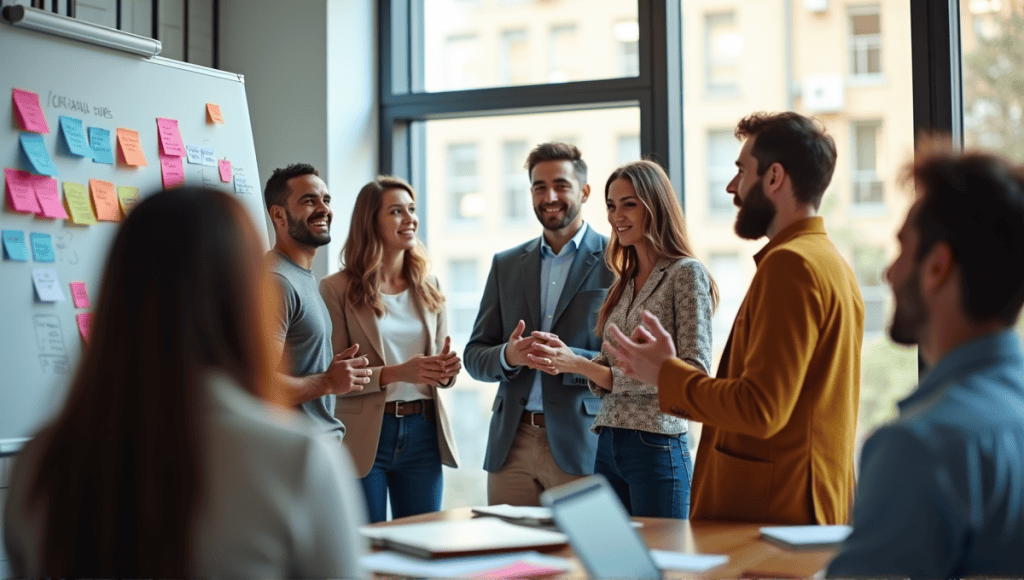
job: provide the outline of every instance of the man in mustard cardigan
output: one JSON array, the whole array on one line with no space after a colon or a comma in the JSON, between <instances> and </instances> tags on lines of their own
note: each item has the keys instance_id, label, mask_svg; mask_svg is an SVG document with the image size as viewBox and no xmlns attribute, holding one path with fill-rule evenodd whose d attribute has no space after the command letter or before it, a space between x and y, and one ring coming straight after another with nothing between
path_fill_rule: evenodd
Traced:
<instances>
[{"instance_id":1,"label":"man in mustard cardigan","mask_svg":"<svg viewBox=\"0 0 1024 580\"><path fill-rule=\"evenodd\" d=\"M660 410L704 423L693 479L691 518L766 522L782 524L833 524L846 522L854 488L854 442L858 411L864 307L855 276L827 235L818 207L832 176L836 158L835 142L815 121L791 112L775 114L756 113L741 120L735 132L744 142L736 164L739 170L727 188L739 209L734 230L742 238L754 240L766 235L770 242L754 256L758 269L735 320L715 379L676 358L672 341L649 313L631 339L614 329L615 342L610 351L625 374L659 386Z\"/></svg>"}]
</instances>

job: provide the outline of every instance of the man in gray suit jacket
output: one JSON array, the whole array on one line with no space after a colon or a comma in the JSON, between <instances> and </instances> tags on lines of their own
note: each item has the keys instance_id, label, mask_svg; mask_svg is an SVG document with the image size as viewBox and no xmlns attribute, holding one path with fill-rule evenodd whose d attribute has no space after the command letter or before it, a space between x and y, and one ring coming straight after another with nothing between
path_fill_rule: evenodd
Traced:
<instances>
[{"instance_id":1,"label":"man in gray suit jacket","mask_svg":"<svg viewBox=\"0 0 1024 580\"><path fill-rule=\"evenodd\" d=\"M539 505L541 491L593 473L598 438L588 430L601 404L590 392L585 378L576 374L550 375L537 370L527 358L535 340L529 336L535 329L556 334L576 353L591 359L598 353L602 341L593 333L598 311L614 278L602 259L608 239L588 226L579 213L590 193L586 166L577 147L561 143L539 144L527 158L534 210L545 231L541 237L495 255L470 341L465 348L464 366L477 381L500 381L494 404L484 468L488 473L488 500L490 504Z\"/></svg>"}]
</instances>

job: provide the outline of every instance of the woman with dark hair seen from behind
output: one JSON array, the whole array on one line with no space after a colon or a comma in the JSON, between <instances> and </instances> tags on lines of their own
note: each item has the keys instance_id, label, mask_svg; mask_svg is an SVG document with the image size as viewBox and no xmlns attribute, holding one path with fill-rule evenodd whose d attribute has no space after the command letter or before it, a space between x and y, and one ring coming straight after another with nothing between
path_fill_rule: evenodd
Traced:
<instances>
[{"instance_id":1,"label":"woman with dark hair seen from behind","mask_svg":"<svg viewBox=\"0 0 1024 580\"><path fill-rule=\"evenodd\" d=\"M114 240L103 275L92 332L60 413L22 450L15 467L5 511L4 534L6 549L15 577L350 577L362 575L358 560L364 546L357 530L363 507L351 481L351 469L333 444L319 440L299 418L284 408L274 410L257 399L276 402L269 338L273 292L262 261L262 243L242 205L228 194L214 190L185 187L147 197L128 216Z\"/></svg>"},{"instance_id":2,"label":"woman with dark hair seen from behind","mask_svg":"<svg viewBox=\"0 0 1024 580\"><path fill-rule=\"evenodd\" d=\"M612 323L629 335L639 326L645 309L656 315L674 339L677 356L707 373L711 360L711 317L718 298L717 287L703 265L696 259L687 235L684 216L667 174L655 163L646 160L626 164L613 172L606 183L605 198L612 234L604 259L617 276L598 315L595 333L607 340L607 329ZM575 354L552 334L534 332L533 336L542 339L529 358L549 373L578 373L589 378L592 392L603 400L592 429L600 434L594 472L605 475L632 516L688 518L692 465L686 441L687 421L660 412L657 387L626 377L604 350L592 361Z\"/></svg>"},{"instance_id":3,"label":"woman with dark hair seen from behind","mask_svg":"<svg viewBox=\"0 0 1024 580\"><path fill-rule=\"evenodd\" d=\"M440 510L442 486L442 464L456 468L458 460L454 439L438 389L452 386L461 367L460 358L450 349L443 295L434 276L429 275L425 250L415 235L418 225L414 190L409 183L397 177L381 176L365 185L356 198L348 236L342 252L342 271L322 279L320 289L333 323L332 347L336 353L358 343L372 370L370 384L337 398L336 414L348 428L344 443L351 453L366 496L371 523L386 520L388 498L394 519Z\"/></svg>"}]
</instances>

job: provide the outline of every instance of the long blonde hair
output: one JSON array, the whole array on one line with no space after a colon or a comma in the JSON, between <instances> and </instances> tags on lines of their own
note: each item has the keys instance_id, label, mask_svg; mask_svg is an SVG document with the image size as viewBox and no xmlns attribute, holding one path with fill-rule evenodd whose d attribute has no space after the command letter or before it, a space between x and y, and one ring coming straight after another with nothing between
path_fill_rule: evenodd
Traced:
<instances>
[{"instance_id":1,"label":"long blonde hair","mask_svg":"<svg viewBox=\"0 0 1024 580\"><path fill-rule=\"evenodd\" d=\"M383 203L383 194L390 189L401 189L408 192L413 201L417 197L412 187L406 180L393 176L379 176L374 180L368 183L360 190L354 205L349 232L341 254L341 266L350 276L347 298L354 307L366 305L372 308L378 317L382 317L386 311L380 290L382 265L384 249L378 229L378 215ZM405 252L402 272L418 302L429 311L437 312L444 303L444 297L437 287L429 283L427 277L429 270L425 249L417 238L413 248Z\"/></svg>"},{"instance_id":2,"label":"long blonde hair","mask_svg":"<svg viewBox=\"0 0 1024 580\"><path fill-rule=\"evenodd\" d=\"M688 237L684 215L667 174L658 164L647 160L640 160L621 166L610 175L605 185L605 198L607 202L611 184L618 179L628 180L633 186L637 197L646 210L643 234L648 247L654 252L656 259L676 260L686 258L696 258ZM595 333L602 337L604 327L612 310L619 301L629 280L639 274L639 259L636 246L622 246L614 230L604 255L606 264L616 275L616 280L610 288L605 301L600 309ZM710 275L712 308L717 309L719 294L717 285Z\"/></svg>"}]
</instances>

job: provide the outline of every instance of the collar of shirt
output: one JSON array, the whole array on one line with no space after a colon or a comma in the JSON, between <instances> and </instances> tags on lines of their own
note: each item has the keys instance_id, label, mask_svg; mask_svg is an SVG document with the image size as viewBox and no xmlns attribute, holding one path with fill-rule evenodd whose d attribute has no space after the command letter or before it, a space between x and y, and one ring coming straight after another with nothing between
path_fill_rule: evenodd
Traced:
<instances>
[{"instance_id":1,"label":"collar of shirt","mask_svg":"<svg viewBox=\"0 0 1024 580\"><path fill-rule=\"evenodd\" d=\"M763 247L760 251L755 254L754 259L755 263L759 264L762 259L773 249L782 245L802 235L810 235L814 234L827 235L824 225L823 217L819 216L813 216L808 218L802 219L790 225L781 231Z\"/></svg>"},{"instance_id":2,"label":"collar of shirt","mask_svg":"<svg viewBox=\"0 0 1024 580\"><path fill-rule=\"evenodd\" d=\"M562 249L563 254L556 255L543 234L540 239L541 241L541 253L542 257L557 257L564 254L565 251L573 252L581 246L583 238L588 227L587 223L583 222L578 232L574 236Z\"/></svg>"},{"instance_id":3,"label":"collar of shirt","mask_svg":"<svg viewBox=\"0 0 1024 580\"><path fill-rule=\"evenodd\" d=\"M929 400L942 393L951 385L964 379L966 375L995 363L1024 365L1024 350L1019 336L1012 328L983 336L965 343L946 354L939 362L926 372L917 389L908 396L897 403L901 415L906 415L927 404Z\"/></svg>"}]
</instances>

